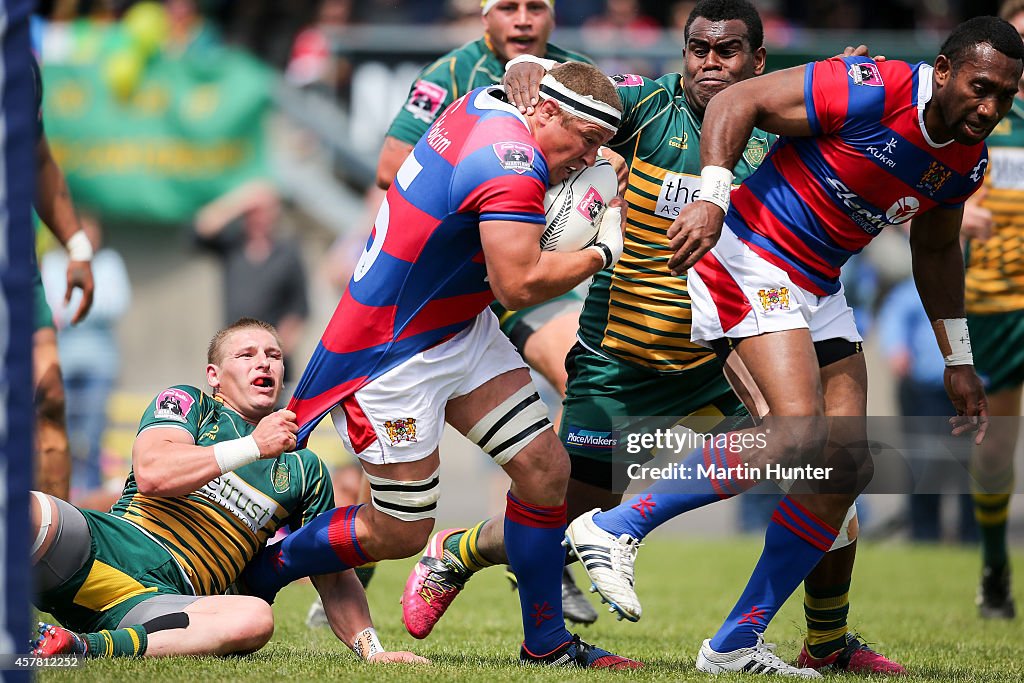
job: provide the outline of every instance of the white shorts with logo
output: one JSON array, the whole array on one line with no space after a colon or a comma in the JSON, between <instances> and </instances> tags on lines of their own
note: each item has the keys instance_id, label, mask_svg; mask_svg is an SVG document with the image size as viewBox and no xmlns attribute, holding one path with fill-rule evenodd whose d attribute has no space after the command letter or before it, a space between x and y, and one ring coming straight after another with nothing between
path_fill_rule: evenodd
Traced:
<instances>
[{"instance_id":1,"label":"white shorts with logo","mask_svg":"<svg viewBox=\"0 0 1024 683\"><path fill-rule=\"evenodd\" d=\"M420 460L431 454L439 445L444 428L446 403L450 400L469 393L501 374L527 366L506 336L501 333L496 316L490 309L484 309L469 326L451 339L415 355L358 390L331 411L335 426L347 449L369 464L388 464Z\"/></svg>"},{"instance_id":2,"label":"white shorts with logo","mask_svg":"<svg viewBox=\"0 0 1024 683\"><path fill-rule=\"evenodd\" d=\"M692 306L691 340L708 347L711 341L723 338L743 338L792 329L809 329L814 342L838 338L856 342L862 341L842 288L833 295L819 296L794 284L786 272L763 258L747 246L725 224L720 241L688 272L687 280Z\"/></svg>"}]
</instances>

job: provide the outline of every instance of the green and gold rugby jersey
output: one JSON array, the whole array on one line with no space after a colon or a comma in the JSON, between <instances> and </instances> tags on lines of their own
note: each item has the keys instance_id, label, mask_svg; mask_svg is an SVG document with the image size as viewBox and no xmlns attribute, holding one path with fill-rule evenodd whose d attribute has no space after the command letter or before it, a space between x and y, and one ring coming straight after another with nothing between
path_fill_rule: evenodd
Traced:
<instances>
[{"instance_id":1,"label":"green and gold rugby jersey","mask_svg":"<svg viewBox=\"0 0 1024 683\"><path fill-rule=\"evenodd\" d=\"M198 595L220 595L239 575L244 567L282 525L297 528L334 506L332 482L326 466L313 452L304 449L285 453L275 459L260 460L219 476L189 495L169 498L147 496L139 493L133 472L129 473L122 495L110 512L140 527L164 546L181 566ZM221 401L192 386L178 385L162 391L147 408L140 422L139 432L154 428L179 428L189 433L197 445L206 446L248 435L256 428Z\"/></svg>"},{"instance_id":2,"label":"green and gold rugby jersey","mask_svg":"<svg viewBox=\"0 0 1024 683\"><path fill-rule=\"evenodd\" d=\"M1024 100L1017 98L1009 114L997 125L987 140L989 152L989 163L983 188L986 194L981 204L992 212L994 224L992 237L984 242L970 240L967 247L966 294L966 305L968 313L979 314L1000 313L1024 309Z\"/></svg>"},{"instance_id":3,"label":"green and gold rugby jersey","mask_svg":"<svg viewBox=\"0 0 1024 683\"><path fill-rule=\"evenodd\" d=\"M630 169L626 199L629 205L624 254L611 272L601 271L593 279L580 320L580 340L587 346L629 363L662 372L678 372L706 363L714 356L709 350L690 342L691 312L685 277L671 276L666 265L672 253L668 246L667 230L680 211L699 194L700 178L699 138L701 122L686 103L681 74L669 74L653 80L635 75L614 76L624 107L623 122L609 146L624 157ZM755 129L739 163L734 170L737 183L749 176L763 161L776 137Z\"/></svg>"},{"instance_id":4,"label":"green and gold rugby jersey","mask_svg":"<svg viewBox=\"0 0 1024 683\"><path fill-rule=\"evenodd\" d=\"M446 54L422 70L413 84L406 102L390 126L387 135L414 146L440 113L454 101L475 88L500 83L504 76L504 64L490 48L486 37L469 43ZM561 62L568 61L591 62L587 57L548 44L545 57Z\"/></svg>"}]
</instances>

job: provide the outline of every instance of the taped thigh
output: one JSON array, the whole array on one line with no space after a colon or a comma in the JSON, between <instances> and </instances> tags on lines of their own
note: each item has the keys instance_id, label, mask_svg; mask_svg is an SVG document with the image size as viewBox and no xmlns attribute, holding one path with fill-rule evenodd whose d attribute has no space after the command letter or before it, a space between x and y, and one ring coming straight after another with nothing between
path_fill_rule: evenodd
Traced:
<instances>
[{"instance_id":1,"label":"taped thigh","mask_svg":"<svg viewBox=\"0 0 1024 683\"><path fill-rule=\"evenodd\" d=\"M189 623L188 615L184 613L185 608L204 597L181 595L159 594L144 600L130 609L119 622L117 628L123 628L139 624L146 625L148 634L172 628L186 628Z\"/></svg>"},{"instance_id":2,"label":"taped thigh","mask_svg":"<svg viewBox=\"0 0 1024 683\"><path fill-rule=\"evenodd\" d=\"M838 534L829 551L833 551L841 549L850 545L856 541L858 536L858 524L856 502L853 502L847 512Z\"/></svg>"},{"instance_id":3,"label":"taped thigh","mask_svg":"<svg viewBox=\"0 0 1024 683\"><path fill-rule=\"evenodd\" d=\"M416 521L434 518L440 493L438 468L427 479L415 481L399 481L366 474L371 490L371 501L374 508L383 513L403 521Z\"/></svg>"},{"instance_id":4,"label":"taped thigh","mask_svg":"<svg viewBox=\"0 0 1024 683\"><path fill-rule=\"evenodd\" d=\"M499 465L504 465L546 429L552 427L548 417L548 411L532 383L528 383L488 413L473 427L469 430L466 436L480 447Z\"/></svg>"},{"instance_id":5,"label":"taped thigh","mask_svg":"<svg viewBox=\"0 0 1024 683\"><path fill-rule=\"evenodd\" d=\"M44 511L41 521L57 525L57 531L50 546L33 567L37 590L41 592L52 590L63 584L88 562L92 551L92 540L91 533L83 513L71 504L57 498L33 492L33 497L42 507ZM57 511L56 520L46 520L51 511L48 503L51 499L56 505ZM46 534L41 524L40 534Z\"/></svg>"}]
</instances>

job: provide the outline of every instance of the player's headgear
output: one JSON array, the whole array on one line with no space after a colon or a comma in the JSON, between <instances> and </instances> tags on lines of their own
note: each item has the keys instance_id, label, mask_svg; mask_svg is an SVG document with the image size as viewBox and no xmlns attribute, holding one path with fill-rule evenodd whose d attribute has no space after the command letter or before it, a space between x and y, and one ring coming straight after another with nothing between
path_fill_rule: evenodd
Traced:
<instances>
[{"instance_id":1,"label":"player's headgear","mask_svg":"<svg viewBox=\"0 0 1024 683\"><path fill-rule=\"evenodd\" d=\"M552 74L548 73L541 79L539 96L544 99L551 99L557 102L565 112L574 116L597 124L611 131L616 134L621 120L621 111L612 106L589 95L580 94L557 80Z\"/></svg>"},{"instance_id":2,"label":"player's headgear","mask_svg":"<svg viewBox=\"0 0 1024 683\"><path fill-rule=\"evenodd\" d=\"M482 15L485 15L497 4L502 0L481 0ZM555 0L544 0L545 4L547 4L551 11L554 12L554 6Z\"/></svg>"}]
</instances>

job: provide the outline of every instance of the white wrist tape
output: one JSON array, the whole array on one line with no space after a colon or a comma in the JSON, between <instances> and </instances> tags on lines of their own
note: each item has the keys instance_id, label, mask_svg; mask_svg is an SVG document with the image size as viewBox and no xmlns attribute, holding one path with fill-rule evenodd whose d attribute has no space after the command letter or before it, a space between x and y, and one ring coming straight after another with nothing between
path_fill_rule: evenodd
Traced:
<instances>
[{"instance_id":1,"label":"white wrist tape","mask_svg":"<svg viewBox=\"0 0 1024 683\"><path fill-rule=\"evenodd\" d=\"M215 457L222 474L229 472L248 464L255 462L260 459L260 450L252 434L244 437L214 444L213 448Z\"/></svg>"},{"instance_id":2,"label":"white wrist tape","mask_svg":"<svg viewBox=\"0 0 1024 683\"><path fill-rule=\"evenodd\" d=\"M538 57L530 54L523 54L507 62L505 66L505 72L507 73L512 66L524 63L532 63L540 65L547 71L550 70L559 63L555 60Z\"/></svg>"},{"instance_id":3,"label":"white wrist tape","mask_svg":"<svg viewBox=\"0 0 1024 683\"><path fill-rule=\"evenodd\" d=\"M67 240L66 247L71 261L91 261L93 257L93 248L91 243L84 231L78 230Z\"/></svg>"},{"instance_id":4,"label":"white wrist tape","mask_svg":"<svg viewBox=\"0 0 1024 683\"><path fill-rule=\"evenodd\" d=\"M973 358L968 328L966 318L957 318L955 319L941 319L932 322L933 329L942 354L947 367L963 365L973 365Z\"/></svg>"},{"instance_id":5,"label":"white wrist tape","mask_svg":"<svg viewBox=\"0 0 1024 683\"><path fill-rule=\"evenodd\" d=\"M372 656L386 651L381 644L374 627L369 627L360 632L352 642L351 647L354 652L361 660L366 661Z\"/></svg>"},{"instance_id":6,"label":"white wrist tape","mask_svg":"<svg viewBox=\"0 0 1024 683\"><path fill-rule=\"evenodd\" d=\"M724 212L728 212L730 201L730 196L734 174L728 169L717 166L703 166L701 173L701 185L697 199L712 203L720 207Z\"/></svg>"}]
</instances>

